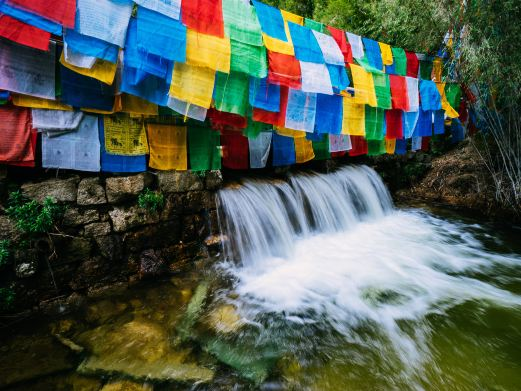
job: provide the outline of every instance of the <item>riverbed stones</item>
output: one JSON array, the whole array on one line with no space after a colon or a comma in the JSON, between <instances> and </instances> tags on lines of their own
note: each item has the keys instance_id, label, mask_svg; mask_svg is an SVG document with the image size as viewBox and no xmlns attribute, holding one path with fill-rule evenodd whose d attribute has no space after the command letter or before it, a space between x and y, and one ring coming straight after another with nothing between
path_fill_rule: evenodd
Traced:
<instances>
[{"instance_id":1,"label":"riverbed stones","mask_svg":"<svg viewBox=\"0 0 521 391\"><path fill-rule=\"evenodd\" d=\"M209 382L213 377L213 370L199 366L190 359L190 350L184 349L171 349L167 332L159 324L146 320L136 319L118 327L114 325L104 325L84 333L79 338L78 343L87 347L91 354L78 368L78 373L93 375L120 375L137 380L196 382Z\"/></svg>"},{"instance_id":2,"label":"riverbed stones","mask_svg":"<svg viewBox=\"0 0 521 391\"><path fill-rule=\"evenodd\" d=\"M158 173L158 180L159 186L162 191L166 193L180 193L201 190L205 187L202 180L197 174L190 171L182 171L176 172L166 171Z\"/></svg>"},{"instance_id":3,"label":"riverbed stones","mask_svg":"<svg viewBox=\"0 0 521 391\"><path fill-rule=\"evenodd\" d=\"M105 192L100 180L97 176L92 178L86 178L81 181L78 186L77 203L84 206L89 205L102 205L107 203Z\"/></svg>"},{"instance_id":4,"label":"riverbed stones","mask_svg":"<svg viewBox=\"0 0 521 391\"><path fill-rule=\"evenodd\" d=\"M100 391L153 391L153 386L146 384L141 384L125 380L121 381L117 381L111 382L103 386Z\"/></svg>"},{"instance_id":5,"label":"riverbed stones","mask_svg":"<svg viewBox=\"0 0 521 391\"><path fill-rule=\"evenodd\" d=\"M46 197L50 197L59 202L75 202L77 197L77 191L79 180L78 175L67 179L52 179L35 183L27 183L22 185L21 188L22 193L29 198L42 203Z\"/></svg>"},{"instance_id":6,"label":"riverbed stones","mask_svg":"<svg viewBox=\"0 0 521 391\"><path fill-rule=\"evenodd\" d=\"M239 330L243 323L242 319L237 312L237 309L233 305L225 304L214 309L208 316L207 321L211 328L218 333L225 333L223 334L233 333Z\"/></svg>"},{"instance_id":7,"label":"riverbed stones","mask_svg":"<svg viewBox=\"0 0 521 391\"><path fill-rule=\"evenodd\" d=\"M149 173L140 173L140 174L131 176L106 178L106 191L109 204L115 204L125 202L134 199L147 187L151 186L153 179Z\"/></svg>"}]
</instances>

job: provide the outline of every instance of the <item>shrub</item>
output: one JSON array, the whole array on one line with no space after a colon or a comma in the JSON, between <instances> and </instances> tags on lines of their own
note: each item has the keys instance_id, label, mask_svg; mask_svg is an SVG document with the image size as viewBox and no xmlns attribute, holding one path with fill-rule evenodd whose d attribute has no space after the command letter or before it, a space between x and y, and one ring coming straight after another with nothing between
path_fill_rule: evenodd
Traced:
<instances>
[{"instance_id":1,"label":"shrub","mask_svg":"<svg viewBox=\"0 0 521 391\"><path fill-rule=\"evenodd\" d=\"M2 287L1 289L0 287L0 311L5 311L11 309L13 305L15 298L15 293L13 289L11 288L6 288Z\"/></svg>"},{"instance_id":2,"label":"shrub","mask_svg":"<svg viewBox=\"0 0 521 391\"><path fill-rule=\"evenodd\" d=\"M41 204L34 200L26 199L19 191L10 193L8 207L5 212L9 218L14 221L18 229L28 234L35 235L33 234L46 233L52 231L58 221L63 215L65 208L57 204L55 200L50 197L45 198L44 202Z\"/></svg>"},{"instance_id":3,"label":"shrub","mask_svg":"<svg viewBox=\"0 0 521 391\"><path fill-rule=\"evenodd\" d=\"M8 261L10 253L9 250L9 244L10 244L8 240L1 240L0 243L0 267L4 266Z\"/></svg>"},{"instance_id":4,"label":"shrub","mask_svg":"<svg viewBox=\"0 0 521 391\"><path fill-rule=\"evenodd\" d=\"M156 213L161 210L164 206L165 202L164 197L162 193L153 191L147 188L138 196L138 203L139 207L146 210L151 213Z\"/></svg>"}]
</instances>

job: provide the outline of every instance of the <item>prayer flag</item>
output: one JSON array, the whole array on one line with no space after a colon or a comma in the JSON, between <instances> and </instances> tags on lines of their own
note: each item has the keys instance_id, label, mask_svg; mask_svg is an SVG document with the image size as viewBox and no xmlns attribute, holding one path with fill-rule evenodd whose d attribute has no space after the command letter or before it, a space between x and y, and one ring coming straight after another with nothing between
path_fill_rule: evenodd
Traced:
<instances>
[{"instance_id":1,"label":"prayer flag","mask_svg":"<svg viewBox=\"0 0 521 391\"><path fill-rule=\"evenodd\" d=\"M409 102L407 86L407 81L405 77L394 75L389 75L391 92L392 98L392 108L407 111L409 110Z\"/></svg>"},{"instance_id":2,"label":"prayer flag","mask_svg":"<svg viewBox=\"0 0 521 391\"><path fill-rule=\"evenodd\" d=\"M433 110L433 111L442 109L441 96L439 92L435 82L428 80L420 80L420 88L421 108L424 110Z\"/></svg>"},{"instance_id":3,"label":"prayer flag","mask_svg":"<svg viewBox=\"0 0 521 391\"><path fill-rule=\"evenodd\" d=\"M312 30L306 27L290 22L288 24L295 52L295 57L300 61L323 64L325 61L321 48Z\"/></svg>"},{"instance_id":4,"label":"prayer flag","mask_svg":"<svg viewBox=\"0 0 521 391\"><path fill-rule=\"evenodd\" d=\"M327 28L336 42L342 53L344 57L344 63L353 63L353 58L351 48L351 46L348 41L345 32L339 29L334 28L328 25Z\"/></svg>"},{"instance_id":5,"label":"prayer flag","mask_svg":"<svg viewBox=\"0 0 521 391\"><path fill-rule=\"evenodd\" d=\"M188 130L188 143L189 147L190 169L193 171L198 171L217 170L221 169L220 138L220 134L218 132L206 127L190 127Z\"/></svg>"},{"instance_id":6,"label":"prayer flag","mask_svg":"<svg viewBox=\"0 0 521 391\"><path fill-rule=\"evenodd\" d=\"M273 166L282 166L294 164L296 162L295 149L294 139L290 137L281 136L274 132L272 136L273 150Z\"/></svg>"},{"instance_id":7,"label":"prayer flag","mask_svg":"<svg viewBox=\"0 0 521 391\"><path fill-rule=\"evenodd\" d=\"M60 24L70 28L74 27L76 10L76 0L9 0L9 3L24 9Z\"/></svg>"},{"instance_id":8,"label":"prayer flag","mask_svg":"<svg viewBox=\"0 0 521 391\"><path fill-rule=\"evenodd\" d=\"M416 78L418 77L419 65L419 61L416 54L413 52L406 51L406 56L407 63L406 72L406 76Z\"/></svg>"},{"instance_id":9,"label":"prayer flag","mask_svg":"<svg viewBox=\"0 0 521 391\"><path fill-rule=\"evenodd\" d=\"M207 67L214 70L226 73L230 72L231 45L229 37L220 38L215 36L203 34L191 29L187 29L187 36L186 63L191 66Z\"/></svg>"},{"instance_id":10,"label":"prayer flag","mask_svg":"<svg viewBox=\"0 0 521 391\"><path fill-rule=\"evenodd\" d=\"M28 46L37 49L47 51L49 48L50 33L20 21L4 14L0 14L0 37L8 39L22 45Z\"/></svg>"},{"instance_id":11,"label":"prayer flag","mask_svg":"<svg viewBox=\"0 0 521 391\"><path fill-rule=\"evenodd\" d=\"M280 109L280 86L275 84L269 83L266 78L258 78L250 77L249 92L249 102L252 107L274 112L278 112Z\"/></svg>"},{"instance_id":12,"label":"prayer flag","mask_svg":"<svg viewBox=\"0 0 521 391\"><path fill-rule=\"evenodd\" d=\"M263 168L266 166L269 156L271 148L272 132L262 132L255 138L248 138L249 150L250 168L254 169L258 169Z\"/></svg>"},{"instance_id":13,"label":"prayer flag","mask_svg":"<svg viewBox=\"0 0 521 391\"><path fill-rule=\"evenodd\" d=\"M162 14L171 18L178 20L180 19L181 5L181 0L134 0L134 2L140 6Z\"/></svg>"},{"instance_id":14,"label":"prayer flag","mask_svg":"<svg viewBox=\"0 0 521 391\"><path fill-rule=\"evenodd\" d=\"M389 66L388 65L393 65L393 56L391 46L385 43L379 42L378 43L380 48L382 59L383 65Z\"/></svg>"},{"instance_id":15,"label":"prayer flag","mask_svg":"<svg viewBox=\"0 0 521 391\"><path fill-rule=\"evenodd\" d=\"M346 35L349 43L351 47L352 55L352 57L358 59L362 59L364 56L364 49L362 39L360 36L346 31Z\"/></svg>"},{"instance_id":16,"label":"prayer flag","mask_svg":"<svg viewBox=\"0 0 521 391\"><path fill-rule=\"evenodd\" d=\"M222 0L182 0L182 7L181 16L184 25L200 33L215 36L220 38L224 37L223 11L222 4Z\"/></svg>"},{"instance_id":17,"label":"prayer flag","mask_svg":"<svg viewBox=\"0 0 521 391\"><path fill-rule=\"evenodd\" d=\"M157 124L147 124L150 155L149 167L161 170L187 170L187 128L182 126L165 125Z\"/></svg>"},{"instance_id":18,"label":"prayer flag","mask_svg":"<svg viewBox=\"0 0 521 391\"><path fill-rule=\"evenodd\" d=\"M268 51L269 66L268 79L270 83L284 86L296 89L300 89L302 85L301 78L301 63L294 57L289 55Z\"/></svg>"},{"instance_id":19,"label":"prayer flag","mask_svg":"<svg viewBox=\"0 0 521 391\"><path fill-rule=\"evenodd\" d=\"M353 157L355 156L366 155L368 152L368 141L362 136L350 136L352 147L350 151L349 152L349 156Z\"/></svg>"},{"instance_id":20,"label":"prayer flag","mask_svg":"<svg viewBox=\"0 0 521 391\"><path fill-rule=\"evenodd\" d=\"M64 45L75 52L83 54L83 55L97 58L114 63L116 63L118 59L119 48L118 46L104 41L100 39L80 34L72 29L66 29L64 32Z\"/></svg>"},{"instance_id":21,"label":"prayer flag","mask_svg":"<svg viewBox=\"0 0 521 391\"><path fill-rule=\"evenodd\" d=\"M142 155L148 153L148 144L144 124L142 119L131 118L129 115L121 115L104 116L104 127L105 137L104 141L105 149L108 153L115 155L124 155L131 156Z\"/></svg>"},{"instance_id":22,"label":"prayer flag","mask_svg":"<svg viewBox=\"0 0 521 391\"><path fill-rule=\"evenodd\" d=\"M343 97L336 95L317 94L316 106L315 131L321 133L340 134L342 130L343 108Z\"/></svg>"},{"instance_id":23,"label":"prayer flag","mask_svg":"<svg viewBox=\"0 0 521 391\"><path fill-rule=\"evenodd\" d=\"M315 155L314 153L312 141L310 141L305 138L295 138L294 141L295 147L295 151L296 163L304 163L314 159Z\"/></svg>"},{"instance_id":24,"label":"prayer flag","mask_svg":"<svg viewBox=\"0 0 521 391\"><path fill-rule=\"evenodd\" d=\"M7 164L29 162L34 162L34 152L31 145L31 114L29 109L10 106L2 106L0 109L0 132L2 139L0 146L0 163Z\"/></svg>"},{"instance_id":25,"label":"prayer flag","mask_svg":"<svg viewBox=\"0 0 521 391\"><path fill-rule=\"evenodd\" d=\"M386 111L386 140L398 139L402 139L404 135L403 132L403 121L402 116L403 111L396 109Z\"/></svg>"},{"instance_id":26,"label":"prayer flag","mask_svg":"<svg viewBox=\"0 0 521 391\"><path fill-rule=\"evenodd\" d=\"M169 95L177 99L205 108L210 108L214 86L216 72L212 69L184 64L175 63Z\"/></svg>"},{"instance_id":27,"label":"prayer flag","mask_svg":"<svg viewBox=\"0 0 521 391\"><path fill-rule=\"evenodd\" d=\"M215 80L215 85L213 95L216 109L220 111L237 114L244 117L246 116L248 102L249 84L249 79L246 74L238 72L233 72L229 74L217 72Z\"/></svg>"},{"instance_id":28,"label":"prayer flag","mask_svg":"<svg viewBox=\"0 0 521 391\"><path fill-rule=\"evenodd\" d=\"M224 167L231 169L244 170L248 169L249 160L248 155L249 148L248 139L239 132L235 131L224 131L221 136L221 143L223 150L223 156L222 163Z\"/></svg>"},{"instance_id":29,"label":"prayer flag","mask_svg":"<svg viewBox=\"0 0 521 391\"><path fill-rule=\"evenodd\" d=\"M334 153L348 151L352 149L351 140L349 135L340 135L330 134L329 137L329 152Z\"/></svg>"},{"instance_id":30,"label":"prayer flag","mask_svg":"<svg viewBox=\"0 0 521 391\"><path fill-rule=\"evenodd\" d=\"M347 134L355 136L365 136L365 105L357 103L353 98L349 97L343 97L343 115L342 130L342 134Z\"/></svg>"},{"instance_id":31,"label":"prayer flag","mask_svg":"<svg viewBox=\"0 0 521 391\"><path fill-rule=\"evenodd\" d=\"M316 94L312 93L307 93L299 90L289 89L287 108L286 110L285 127L290 129L303 131L312 133L314 131L316 110Z\"/></svg>"},{"instance_id":32,"label":"prayer flag","mask_svg":"<svg viewBox=\"0 0 521 391\"><path fill-rule=\"evenodd\" d=\"M60 36L62 33L62 26L58 23L52 21L32 12L12 6L5 1L7 0L0 0L0 12L27 24L48 32L52 34Z\"/></svg>"},{"instance_id":33,"label":"prayer flag","mask_svg":"<svg viewBox=\"0 0 521 391\"><path fill-rule=\"evenodd\" d=\"M365 51L365 55L370 66L380 71L384 70L383 69L383 63L382 56L378 42L371 39L366 38L362 38L363 43Z\"/></svg>"},{"instance_id":34,"label":"prayer flag","mask_svg":"<svg viewBox=\"0 0 521 391\"><path fill-rule=\"evenodd\" d=\"M300 66L302 77L302 85L301 87L302 91L310 93L320 93L329 95L333 95L333 88L329 71L326 65L322 64L300 61Z\"/></svg>"}]
</instances>

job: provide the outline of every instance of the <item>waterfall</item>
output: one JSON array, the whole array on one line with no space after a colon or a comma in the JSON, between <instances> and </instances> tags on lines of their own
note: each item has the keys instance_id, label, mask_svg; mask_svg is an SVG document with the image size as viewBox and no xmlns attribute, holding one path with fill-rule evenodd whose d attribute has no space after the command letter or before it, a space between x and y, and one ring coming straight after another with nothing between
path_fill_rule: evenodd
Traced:
<instances>
[{"instance_id":1,"label":"waterfall","mask_svg":"<svg viewBox=\"0 0 521 391\"><path fill-rule=\"evenodd\" d=\"M299 174L290 177L289 182L281 181L248 181L238 187L221 190L218 195L218 202L221 230L227 237L225 252L229 258L250 264L267 257L286 257L291 254L296 239L304 238L317 233L331 233L345 231L362 221L381 218L393 209L392 201L388 191L376 172L367 166L343 168L331 174Z\"/></svg>"}]
</instances>

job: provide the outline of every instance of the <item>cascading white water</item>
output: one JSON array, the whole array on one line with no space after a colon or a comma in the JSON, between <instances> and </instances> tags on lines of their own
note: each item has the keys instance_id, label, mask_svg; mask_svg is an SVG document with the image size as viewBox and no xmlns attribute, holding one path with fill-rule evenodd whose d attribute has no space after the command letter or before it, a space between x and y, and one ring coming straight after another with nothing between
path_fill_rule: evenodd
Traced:
<instances>
[{"instance_id":1,"label":"cascading white water","mask_svg":"<svg viewBox=\"0 0 521 391\"><path fill-rule=\"evenodd\" d=\"M521 263L519 257L488 252L463 224L445 221L418 210L398 210L393 207L389 193L378 175L370 167L345 167L331 174L301 174L292 176L288 182L247 181L238 187L223 190L218 194L221 228L229 240L225 250L228 258L224 268L236 278L235 292L239 298L234 301L243 316L254 323L265 314L281 314L289 322L300 324L324 321L352 343L375 347L374 339L361 336L358 328L369 325L385 336L395 352L405 362L422 362L428 354L421 341L430 333L423 320L430 314L441 314L457 305L468 301L485 302L494 305L516 307L521 305L521 297L503 289L494 281L482 281L472 276L477 273L485 273L497 265L519 267ZM402 321L417 322L413 333L404 331L401 326Z\"/></svg>"}]
</instances>

